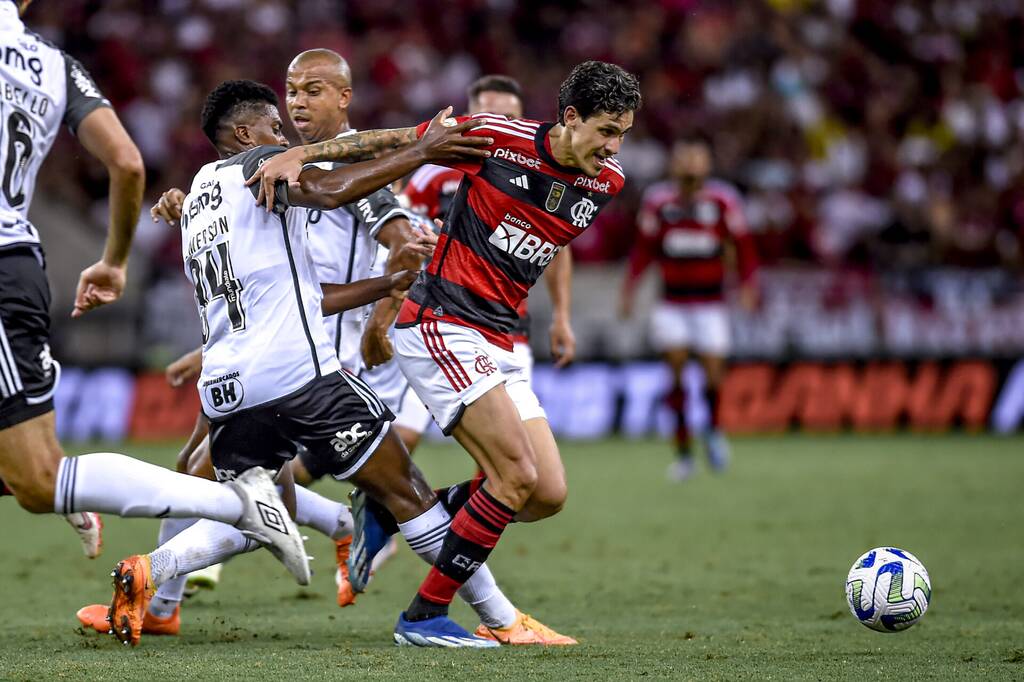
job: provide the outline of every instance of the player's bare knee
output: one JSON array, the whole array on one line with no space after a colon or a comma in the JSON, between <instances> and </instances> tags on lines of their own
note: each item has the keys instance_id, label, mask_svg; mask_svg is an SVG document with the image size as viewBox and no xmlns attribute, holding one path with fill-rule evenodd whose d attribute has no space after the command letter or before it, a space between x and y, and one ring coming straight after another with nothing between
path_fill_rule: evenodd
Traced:
<instances>
[{"instance_id":1,"label":"player's bare knee","mask_svg":"<svg viewBox=\"0 0 1024 682\"><path fill-rule=\"evenodd\" d=\"M537 468L532 459L522 458L506 462L501 468L496 479L489 484L496 496L514 509L521 509L527 502L536 490L538 478Z\"/></svg>"}]
</instances>

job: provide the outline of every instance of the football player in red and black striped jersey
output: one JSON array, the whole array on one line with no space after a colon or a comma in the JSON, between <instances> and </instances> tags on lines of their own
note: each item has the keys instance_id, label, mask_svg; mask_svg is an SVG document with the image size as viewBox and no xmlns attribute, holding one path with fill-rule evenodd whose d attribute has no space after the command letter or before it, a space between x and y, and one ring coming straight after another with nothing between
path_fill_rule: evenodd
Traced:
<instances>
[{"instance_id":1,"label":"football player in red and black striped jersey","mask_svg":"<svg viewBox=\"0 0 1024 682\"><path fill-rule=\"evenodd\" d=\"M666 401L675 415L677 456L668 473L675 481L690 477L694 469L685 405L685 389L681 373L692 351L705 370L705 393L710 415L709 427L703 435L709 460L714 469L722 470L728 462L728 445L717 426L718 396L730 345L729 315L724 300L728 255L732 250L740 283L740 303L752 309L758 297L755 282L757 256L753 240L748 232L738 191L724 182L708 179L712 166L712 152L709 138L697 135L678 140L673 149L670 180L653 185L646 190L638 218L639 233L631 256L620 306L622 315L627 318L632 312L633 290L645 270L656 262L662 282L661 298L652 315L650 336L652 347L664 357L671 375Z\"/></svg>"},{"instance_id":2,"label":"football player in red and black striped jersey","mask_svg":"<svg viewBox=\"0 0 1024 682\"><path fill-rule=\"evenodd\" d=\"M577 65L560 87L557 122L513 120L481 113L472 118L480 124L466 134L488 138L489 157L480 162L452 164L465 173L430 263L410 291L397 320L395 350L403 373L443 430L457 438L487 476L454 517L433 567L395 629L396 642L421 646L442 646L445 632L462 630L447 617L449 604L460 586L483 564L510 521L536 521L559 512L568 492L561 457L542 408L512 356L510 332L518 318L516 308L558 252L591 224L599 211L621 190L626 177L615 157L642 101L636 78L616 65L593 61ZM335 160L343 147L334 140L288 150L267 161L249 182L261 182L260 198L272 205L277 182L295 183L304 163ZM394 140L408 143L428 127L424 124L411 131L394 131Z\"/></svg>"}]
</instances>

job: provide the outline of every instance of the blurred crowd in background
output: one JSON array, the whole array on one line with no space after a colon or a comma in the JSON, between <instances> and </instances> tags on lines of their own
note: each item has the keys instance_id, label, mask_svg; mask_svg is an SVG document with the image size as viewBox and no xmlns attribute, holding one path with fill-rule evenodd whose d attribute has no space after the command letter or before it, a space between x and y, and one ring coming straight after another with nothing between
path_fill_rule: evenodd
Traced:
<instances>
[{"instance_id":1,"label":"blurred crowd in background","mask_svg":"<svg viewBox=\"0 0 1024 682\"><path fill-rule=\"evenodd\" d=\"M702 131L715 142L716 175L740 187L763 264L811 264L872 274L940 266L1019 269L1024 262L1024 7L1018 0L647 0L643 1L389 0L69 0L35 3L26 18L30 26L80 58L112 100L146 159L150 200L171 185L183 186L213 152L196 124L204 95L220 80L245 77L265 81L282 93L287 62L301 49L329 46L348 58L353 74L352 122L358 128L405 126L426 119L444 105L464 106L466 86L482 73L507 73L522 82L528 118L553 119L559 83L573 64L591 58L614 61L639 75L645 102L620 156L629 181L626 191L572 247L579 263L621 263L632 244L638 200L645 186L665 176L671 141L683 132ZM60 199L87 217L97 235L104 229L106 177L65 139L48 162L37 201ZM143 221L138 247L147 263L146 288L183 287L177 231Z\"/></svg>"}]
</instances>

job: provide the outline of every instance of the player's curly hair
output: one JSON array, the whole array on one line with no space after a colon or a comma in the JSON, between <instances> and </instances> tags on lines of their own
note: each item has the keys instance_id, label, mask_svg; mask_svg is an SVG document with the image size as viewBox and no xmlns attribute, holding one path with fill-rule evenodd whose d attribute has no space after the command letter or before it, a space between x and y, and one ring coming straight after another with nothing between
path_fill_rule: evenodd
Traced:
<instances>
[{"instance_id":1,"label":"player's curly hair","mask_svg":"<svg viewBox=\"0 0 1024 682\"><path fill-rule=\"evenodd\" d=\"M245 109L267 104L278 106L278 97L268 85L249 80L230 80L221 83L206 97L200 118L201 126L204 133L216 147L216 135L222 121L229 116L234 115Z\"/></svg>"},{"instance_id":2,"label":"player's curly hair","mask_svg":"<svg viewBox=\"0 0 1024 682\"><path fill-rule=\"evenodd\" d=\"M642 103L638 80L635 76L617 65L599 61L587 61L575 66L560 87L558 99L558 121L564 123L563 116L567 107L573 106L583 119L600 112L616 115L639 109Z\"/></svg>"}]
</instances>

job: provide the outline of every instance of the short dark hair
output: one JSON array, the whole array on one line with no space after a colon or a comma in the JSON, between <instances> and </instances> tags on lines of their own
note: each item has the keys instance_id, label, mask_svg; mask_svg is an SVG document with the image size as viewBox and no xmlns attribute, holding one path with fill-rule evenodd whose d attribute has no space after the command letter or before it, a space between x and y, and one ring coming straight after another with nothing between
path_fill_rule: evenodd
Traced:
<instances>
[{"instance_id":1,"label":"short dark hair","mask_svg":"<svg viewBox=\"0 0 1024 682\"><path fill-rule=\"evenodd\" d=\"M702 129L693 129L684 132L675 138L673 146L688 145L703 146L710 150L714 149L713 139L709 133Z\"/></svg>"},{"instance_id":2,"label":"short dark hair","mask_svg":"<svg viewBox=\"0 0 1024 682\"><path fill-rule=\"evenodd\" d=\"M220 125L225 118L232 116L247 108L252 109L259 105L269 104L278 107L278 97L270 87L261 83L249 80L231 80L220 83L206 98L201 114L201 127L208 139L216 146L217 142L216 138Z\"/></svg>"},{"instance_id":3,"label":"short dark hair","mask_svg":"<svg viewBox=\"0 0 1024 682\"><path fill-rule=\"evenodd\" d=\"M558 101L558 122L564 123L563 116L567 107L573 106L583 119L600 112L616 115L629 111L635 111L640 108L642 101L637 78L617 65L599 61L587 61L575 66L560 86Z\"/></svg>"},{"instance_id":4,"label":"short dark hair","mask_svg":"<svg viewBox=\"0 0 1024 682\"><path fill-rule=\"evenodd\" d=\"M473 101L477 99L482 92L499 92L511 94L522 100L522 91L519 83L515 79L508 76L496 74L489 74L479 78L470 85L467 90L468 100Z\"/></svg>"}]
</instances>

